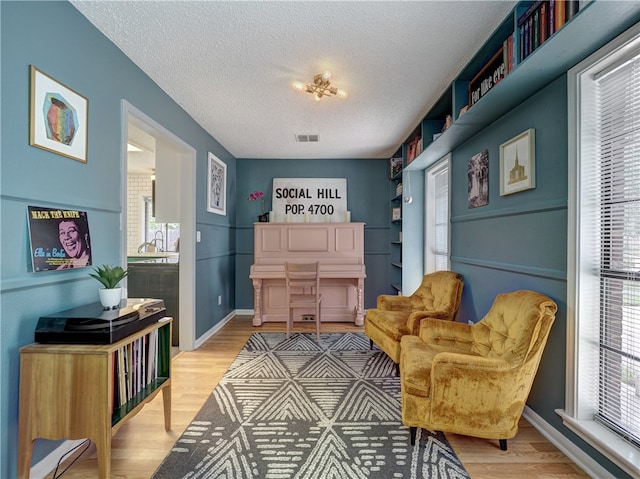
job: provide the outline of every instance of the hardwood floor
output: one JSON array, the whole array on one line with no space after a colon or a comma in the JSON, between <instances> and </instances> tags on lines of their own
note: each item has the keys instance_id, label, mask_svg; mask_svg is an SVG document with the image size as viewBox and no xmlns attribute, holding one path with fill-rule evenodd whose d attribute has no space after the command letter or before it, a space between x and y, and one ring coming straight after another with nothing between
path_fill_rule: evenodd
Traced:
<instances>
[{"instance_id":1,"label":"hardwood floor","mask_svg":"<svg viewBox=\"0 0 640 479\"><path fill-rule=\"evenodd\" d=\"M173 360L172 383L172 431L164 431L162 401L161 395L142 409L140 413L121 427L112 440L111 478L149 479L195 415L245 343L253 332L284 331L285 323L268 323L258 328L253 327L250 317L237 316L196 351L178 353ZM584 472L549 442L525 420L521 419L519 432L515 438L508 441L508 451L500 451L498 442L451 434L446 435L472 479L498 479L505 478L550 479L557 478L566 479L589 478ZM97 478L97 464L95 450L92 446L62 477L66 479ZM341 323L323 323L322 332L364 331L362 327ZM315 323L295 324L294 331L314 332ZM46 479L54 478L52 473Z\"/></svg>"}]
</instances>

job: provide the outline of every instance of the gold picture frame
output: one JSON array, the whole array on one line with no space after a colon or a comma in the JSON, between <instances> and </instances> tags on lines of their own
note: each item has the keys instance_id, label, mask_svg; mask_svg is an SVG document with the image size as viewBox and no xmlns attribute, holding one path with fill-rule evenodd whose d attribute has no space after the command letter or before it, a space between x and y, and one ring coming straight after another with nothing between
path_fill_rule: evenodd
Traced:
<instances>
[{"instance_id":1,"label":"gold picture frame","mask_svg":"<svg viewBox=\"0 0 640 479\"><path fill-rule=\"evenodd\" d=\"M35 67L30 65L30 126L29 145L43 149L85 163L87 162L88 116L88 99Z\"/></svg>"},{"instance_id":2,"label":"gold picture frame","mask_svg":"<svg viewBox=\"0 0 640 479\"><path fill-rule=\"evenodd\" d=\"M506 142L500 145L500 196L503 196L526 190L535 188L535 129L528 129Z\"/></svg>"}]
</instances>

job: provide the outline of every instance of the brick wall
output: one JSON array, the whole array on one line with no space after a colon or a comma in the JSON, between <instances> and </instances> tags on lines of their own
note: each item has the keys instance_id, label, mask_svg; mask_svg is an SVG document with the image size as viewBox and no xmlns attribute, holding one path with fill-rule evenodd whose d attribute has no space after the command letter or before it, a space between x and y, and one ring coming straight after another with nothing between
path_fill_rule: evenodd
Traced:
<instances>
[{"instance_id":1,"label":"brick wall","mask_svg":"<svg viewBox=\"0 0 640 479\"><path fill-rule=\"evenodd\" d=\"M144 205L143 196L152 196L152 182L149 174L140 174L128 173L127 201L127 254L137 253L138 246L144 241Z\"/></svg>"}]
</instances>

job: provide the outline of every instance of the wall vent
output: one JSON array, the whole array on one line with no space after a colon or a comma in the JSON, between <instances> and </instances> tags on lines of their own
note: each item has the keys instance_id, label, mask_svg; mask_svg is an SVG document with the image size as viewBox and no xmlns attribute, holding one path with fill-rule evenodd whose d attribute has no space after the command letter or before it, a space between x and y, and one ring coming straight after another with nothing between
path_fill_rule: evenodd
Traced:
<instances>
[{"instance_id":1,"label":"wall vent","mask_svg":"<svg viewBox=\"0 0 640 479\"><path fill-rule=\"evenodd\" d=\"M295 136L297 142L318 142L319 138L317 134L313 135L299 134Z\"/></svg>"}]
</instances>

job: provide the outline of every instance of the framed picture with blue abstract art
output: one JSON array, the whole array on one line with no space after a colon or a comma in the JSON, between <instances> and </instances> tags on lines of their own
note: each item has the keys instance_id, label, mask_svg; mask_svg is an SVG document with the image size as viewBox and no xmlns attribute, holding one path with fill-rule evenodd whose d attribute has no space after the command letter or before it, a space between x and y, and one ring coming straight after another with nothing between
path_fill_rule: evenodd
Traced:
<instances>
[{"instance_id":1,"label":"framed picture with blue abstract art","mask_svg":"<svg viewBox=\"0 0 640 479\"><path fill-rule=\"evenodd\" d=\"M78 93L43 72L32 65L30 69L30 145L85 163L87 159L88 100Z\"/></svg>"}]
</instances>

